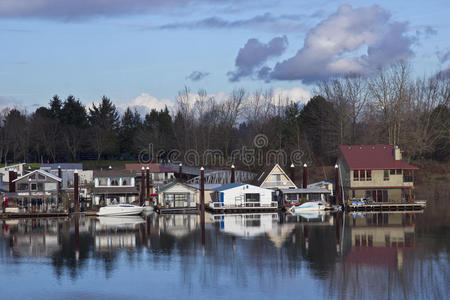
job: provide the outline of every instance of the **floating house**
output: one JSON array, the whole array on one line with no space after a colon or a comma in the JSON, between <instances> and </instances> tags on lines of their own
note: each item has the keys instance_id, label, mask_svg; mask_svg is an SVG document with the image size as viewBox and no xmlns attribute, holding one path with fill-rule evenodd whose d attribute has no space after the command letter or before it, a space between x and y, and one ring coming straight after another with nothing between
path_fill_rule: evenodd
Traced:
<instances>
[{"instance_id":1,"label":"floating house","mask_svg":"<svg viewBox=\"0 0 450 300\"><path fill-rule=\"evenodd\" d=\"M301 188L289 189L282 190L283 203L287 206L296 205L304 201L328 201L331 191L327 189L323 188L311 188L309 187L305 189Z\"/></svg>"},{"instance_id":2,"label":"floating house","mask_svg":"<svg viewBox=\"0 0 450 300\"><path fill-rule=\"evenodd\" d=\"M59 185L62 180L56 176L43 170L36 170L12 180L15 188L15 195L7 197L9 198L8 207L5 208L5 212L10 212L14 213L19 212L52 212L64 210L62 203L58 201L59 189Z\"/></svg>"},{"instance_id":3,"label":"floating house","mask_svg":"<svg viewBox=\"0 0 450 300\"><path fill-rule=\"evenodd\" d=\"M212 201L208 206L212 211L235 210L273 210L278 208L278 203L272 199L272 190L253 185L240 183L232 183L213 189Z\"/></svg>"},{"instance_id":4,"label":"floating house","mask_svg":"<svg viewBox=\"0 0 450 300\"><path fill-rule=\"evenodd\" d=\"M94 181L93 196L93 205L108 205L114 203L131 203L137 201L138 199L139 192L135 184L135 172L127 170L115 170L110 169L106 170L96 170L93 174Z\"/></svg>"},{"instance_id":5,"label":"floating house","mask_svg":"<svg viewBox=\"0 0 450 300\"><path fill-rule=\"evenodd\" d=\"M176 181L174 181L158 189L158 204L162 212L166 209L172 211L180 209L183 210L196 210L200 205L200 186L197 184L188 184ZM212 201L213 189L219 186L215 184L207 184L204 186L205 192L205 205Z\"/></svg>"},{"instance_id":6,"label":"floating house","mask_svg":"<svg viewBox=\"0 0 450 300\"><path fill-rule=\"evenodd\" d=\"M402 152L398 146L386 145L348 145L344 146L339 146L340 154L337 164L339 169L340 184L344 194L344 199L359 199L363 198L375 202L412 202L414 197L414 171L419 169L409 164L402 160Z\"/></svg>"}]
</instances>

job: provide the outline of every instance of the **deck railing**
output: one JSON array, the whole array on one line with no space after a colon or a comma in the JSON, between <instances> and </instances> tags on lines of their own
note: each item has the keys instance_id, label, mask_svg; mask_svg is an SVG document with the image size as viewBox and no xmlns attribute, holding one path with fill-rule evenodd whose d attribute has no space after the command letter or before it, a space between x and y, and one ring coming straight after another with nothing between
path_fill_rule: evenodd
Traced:
<instances>
[{"instance_id":1,"label":"deck railing","mask_svg":"<svg viewBox=\"0 0 450 300\"><path fill-rule=\"evenodd\" d=\"M209 205L212 208L217 208L236 207L248 207L252 208L263 207L277 207L278 205L279 204L275 201L271 201L271 203L269 204L262 204L259 202L241 202L240 205L235 205L237 204L231 205L229 204L227 205L222 202L210 202Z\"/></svg>"}]
</instances>

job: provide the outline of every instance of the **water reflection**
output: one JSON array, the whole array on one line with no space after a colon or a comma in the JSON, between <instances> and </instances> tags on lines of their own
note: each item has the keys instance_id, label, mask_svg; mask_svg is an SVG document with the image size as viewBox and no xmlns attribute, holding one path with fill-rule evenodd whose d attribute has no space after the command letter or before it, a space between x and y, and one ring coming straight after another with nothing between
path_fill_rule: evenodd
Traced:
<instances>
[{"instance_id":1,"label":"water reflection","mask_svg":"<svg viewBox=\"0 0 450 300\"><path fill-rule=\"evenodd\" d=\"M169 276L161 285L166 288L166 294L161 290L160 298L193 297L200 292L216 297L230 287L235 291L252 291L249 298L273 297L290 298L289 287L296 284L305 291L303 295L318 298L388 298L420 296L423 289L442 297L447 292L449 240L435 242L437 237L417 229L417 223L422 224L421 214L408 213L372 214L317 214L299 215L268 213L256 214L206 215L203 231L200 215L163 215L151 214L144 217L85 217L75 218L3 220L0 237L0 266L21 265L27 268L35 262L46 261L53 271L55 278L63 279L68 275L74 284L83 282L81 278L95 276L105 285L112 278L126 279L130 276L138 278ZM131 294L132 298L142 292L143 287L138 286ZM447 227L442 229L439 236L449 235ZM186 296L182 291L186 289L192 292ZM416 288L415 282L421 282L420 288Z\"/></svg>"}]
</instances>

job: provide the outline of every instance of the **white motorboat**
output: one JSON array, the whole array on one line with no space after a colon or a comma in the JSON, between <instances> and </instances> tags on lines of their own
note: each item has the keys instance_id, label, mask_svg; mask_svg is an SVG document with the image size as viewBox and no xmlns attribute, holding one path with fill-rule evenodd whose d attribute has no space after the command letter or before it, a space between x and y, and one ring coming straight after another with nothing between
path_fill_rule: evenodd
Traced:
<instances>
[{"instance_id":1,"label":"white motorboat","mask_svg":"<svg viewBox=\"0 0 450 300\"><path fill-rule=\"evenodd\" d=\"M319 201L315 202L307 202L299 206L292 206L289 210L293 213L298 213L316 211L324 211L326 208L326 203Z\"/></svg>"},{"instance_id":2,"label":"white motorboat","mask_svg":"<svg viewBox=\"0 0 450 300\"><path fill-rule=\"evenodd\" d=\"M144 209L144 207L130 204L117 204L113 205L110 205L103 207L102 206L97 214L99 216L123 216L138 215L142 213Z\"/></svg>"}]
</instances>

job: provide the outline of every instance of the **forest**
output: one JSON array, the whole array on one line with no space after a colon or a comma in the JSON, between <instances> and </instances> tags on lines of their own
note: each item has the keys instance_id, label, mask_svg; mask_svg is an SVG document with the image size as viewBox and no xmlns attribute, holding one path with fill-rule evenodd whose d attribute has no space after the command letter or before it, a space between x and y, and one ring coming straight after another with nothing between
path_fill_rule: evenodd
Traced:
<instances>
[{"instance_id":1,"label":"forest","mask_svg":"<svg viewBox=\"0 0 450 300\"><path fill-rule=\"evenodd\" d=\"M191 148L201 154L208 149L218 149L227 157L235 149L253 146L254 135L261 134L267 135L268 143L263 150L280 149L287 151L302 149L305 160L317 166L333 165L338 154L337 145L356 144L385 144L398 145L404 150L408 160L425 160L448 161L450 156L450 75L445 72L413 79L410 66L400 63L381 70L369 77L354 75L340 76L318 83L314 90L314 96L304 105L298 99L276 98L272 90L262 90L250 92L242 88L233 90L226 99L217 100L202 89L193 94L187 86L179 92L174 107L159 110L153 109L145 115L129 108L121 114L109 98L105 96L96 104L85 106L81 100L70 94L64 99L57 95L53 96L46 107L40 107L30 114L15 108L2 110L0 117L0 162L51 162L112 159L117 160L137 160L139 152L151 143L161 159L165 159L165 152L176 148L183 153Z\"/></svg>"}]
</instances>

